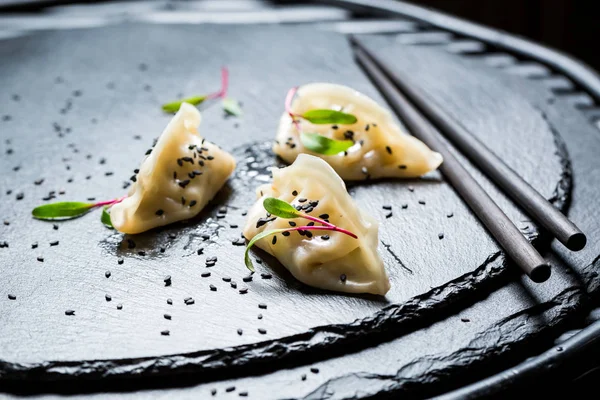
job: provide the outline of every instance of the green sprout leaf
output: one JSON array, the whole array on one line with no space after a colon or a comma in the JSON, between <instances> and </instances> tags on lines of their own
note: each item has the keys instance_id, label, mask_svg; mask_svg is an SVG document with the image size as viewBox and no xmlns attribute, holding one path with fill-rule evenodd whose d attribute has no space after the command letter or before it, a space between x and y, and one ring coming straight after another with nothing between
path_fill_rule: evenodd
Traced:
<instances>
[{"instance_id":1,"label":"green sprout leaf","mask_svg":"<svg viewBox=\"0 0 600 400\"><path fill-rule=\"evenodd\" d=\"M245 250L244 258L246 267L251 271L254 272L255 270L249 255L249 250L257 241L269 236L286 231L291 230L288 228L283 228L281 229L277 229L265 231L262 232L253 237L248 244Z\"/></svg>"},{"instance_id":2,"label":"green sprout leaf","mask_svg":"<svg viewBox=\"0 0 600 400\"><path fill-rule=\"evenodd\" d=\"M287 219L296 218L303 216L292 205L282 200L272 197L268 197L263 202L263 206L267 212L275 216Z\"/></svg>"},{"instance_id":3,"label":"green sprout leaf","mask_svg":"<svg viewBox=\"0 0 600 400\"><path fill-rule=\"evenodd\" d=\"M114 228L111 221L109 212L107 211L109 207L104 207L101 216L101 221L105 226L109 228L114 229Z\"/></svg>"},{"instance_id":4,"label":"green sprout leaf","mask_svg":"<svg viewBox=\"0 0 600 400\"><path fill-rule=\"evenodd\" d=\"M33 217L43 220L62 220L76 218L86 214L90 209L94 207L94 203L74 202L58 202L40 206L33 209L32 212Z\"/></svg>"},{"instance_id":5,"label":"green sprout leaf","mask_svg":"<svg viewBox=\"0 0 600 400\"><path fill-rule=\"evenodd\" d=\"M314 133L309 133L301 132L300 138L303 145L308 149L316 153L326 155L334 155L347 150L354 145L354 142L350 140L338 140L330 139L324 136Z\"/></svg>"},{"instance_id":6,"label":"green sprout leaf","mask_svg":"<svg viewBox=\"0 0 600 400\"><path fill-rule=\"evenodd\" d=\"M314 109L306 112L301 117L314 124L353 124L357 122L356 116L338 111L325 109Z\"/></svg>"},{"instance_id":7,"label":"green sprout leaf","mask_svg":"<svg viewBox=\"0 0 600 400\"><path fill-rule=\"evenodd\" d=\"M163 111L172 113L176 113L180 108L183 103L188 103L196 106L200 104L206 100L207 96L195 96L176 101L164 104L162 106Z\"/></svg>"},{"instance_id":8,"label":"green sprout leaf","mask_svg":"<svg viewBox=\"0 0 600 400\"><path fill-rule=\"evenodd\" d=\"M224 98L222 101L222 105L225 112L230 115L237 116L242 116L243 112L238 101L234 99L230 98Z\"/></svg>"}]
</instances>

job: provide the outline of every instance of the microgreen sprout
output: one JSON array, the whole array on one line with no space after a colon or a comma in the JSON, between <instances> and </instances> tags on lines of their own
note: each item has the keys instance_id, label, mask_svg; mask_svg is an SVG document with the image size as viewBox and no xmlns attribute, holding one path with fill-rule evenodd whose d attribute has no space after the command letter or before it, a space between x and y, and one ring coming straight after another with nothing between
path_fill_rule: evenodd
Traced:
<instances>
[{"instance_id":1,"label":"microgreen sprout","mask_svg":"<svg viewBox=\"0 0 600 400\"><path fill-rule=\"evenodd\" d=\"M356 116L339 111L327 109L317 109L309 110L301 114L293 112L291 108L293 99L297 92L298 88L293 86L288 92L285 102L286 111L289 115L294 125L300 134L300 139L303 145L308 149L316 153L326 155L334 155L346 151L355 143L351 140L337 140L328 138L317 133L313 133L303 132L300 126L300 120L303 119L315 124L325 124L350 125L357 122Z\"/></svg>"},{"instance_id":2,"label":"microgreen sprout","mask_svg":"<svg viewBox=\"0 0 600 400\"><path fill-rule=\"evenodd\" d=\"M355 234L345 229L341 228L322 219L300 212L292 205L282 200L268 196L263 202L263 206L268 213L274 216L286 219L303 218L322 225L312 225L298 226L287 228L276 229L264 231L254 236L247 245L244 255L245 264L250 271L254 271L254 267L249 256L249 250L256 242L266 237L280 233L298 231L336 231L347 235L355 239L359 238Z\"/></svg>"},{"instance_id":3,"label":"microgreen sprout","mask_svg":"<svg viewBox=\"0 0 600 400\"><path fill-rule=\"evenodd\" d=\"M66 220L80 217L97 208L103 207L103 214L101 218L102 222L106 224L110 222L110 217L106 210L111 207L111 206L120 202L126 198L125 196L119 198L110 200L93 203L79 202L59 202L42 205L37 207L32 210L32 214L36 219L53 221L60 220Z\"/></svg>"},{"instance_id":4,"label":"microgreen sprout","mask_svg":"<svg viewBox=\"0 0 600 400\"><path fill-rule=\"evenodd\" d=\"M229 72L226 67L222 67L221 72L221 87L219 91L205 95L192 96L179 100L164 104L162 106L163 111L171 113L176 113L184 102L197 106L208 100L221 99L223 109L228 115L239 116L243 115L239 102L227 96L229 84Z\"/></svg>"}]
</instances>

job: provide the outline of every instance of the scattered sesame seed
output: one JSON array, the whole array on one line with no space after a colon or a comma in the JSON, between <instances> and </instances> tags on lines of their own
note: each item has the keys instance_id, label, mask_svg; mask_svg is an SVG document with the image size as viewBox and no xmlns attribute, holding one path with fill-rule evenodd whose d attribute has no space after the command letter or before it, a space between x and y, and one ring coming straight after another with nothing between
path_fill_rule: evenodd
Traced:
<instances>
[{"instance_id":1,"label":"scattered sesame seed","mask_svg":"<svg viewBox=\"0 0 600 400\"><path fill-rule=\"evenodd\" d=\"M299 198L298 201L299 203L303 203L307 201L307 199L305 198Z\"/></svg>"},{"instance_id":2,"label":"scattered sesame seed","mask_svg":"<svg viewBox=\"0 0 600 400\"><path fill-rule=\"evenodd\" d=\"M382 208L386 210L391 210L392 208L392 206L390 205L383 205Z\"/></svg>"},{"instance_id":3,"label":"scattered sesame seed","mask_svg":"<svg viewBox=\"0 0 600 400\"><path fill-rule=\"evenodd\" d=\"M123 306L120 302L119 305L118 303L116 307L117 309L118 310L122 310Z\"/></svg>"},{"instance_id":4,"label":"scattered sesame seed","mask_svg":"<svg viewBox=\"0 0 600 400\"><path fill-rule=\"evenodd\" d=\"M242 391L244 392L239 392L239 396L242 397L246 397L248 396L248 392L246 391Z\"/></svg>"},{"instance_id":5,"label":"scattered sesame seed","mask_svg":"<svg viewBox=\"0 0 600 400\"><path fill-rule=\"evenodd\" d=\"M392 154L392 150L390 146L386 146L386 151L390 154Z\"/></svg>"},{"instance_id":6,"label":"scattered sesame seed","mask_svg":"<svg viewBox=\"0 0 600 400\"><path fill-rule=\"evenodd\" d=\"M210 284L209 287L211 291L217 291L217 287L212 284Z\"/></svg>"},{"instance_id":7,"label":"scattered sesame seed","mask_svg":"<svg viewBox=\"0 0 600 400\"><path fill-rule=\"evenodd\" d=\"M272 275L267 273L261 273L261 278L264 279L271 279L272 277Z\"/></svg>"},{"instance_id":8,"label":"scattered sesame seed","mask_svg":"<svg viewBox=\"0 0 600 400\"><path fill-rule=\"evenodd\" d=\"M254 279L253 278L252 274L244 277L243 278L243 282L250 282Z\"/></svg>"},{"instance_id":9,"label":"scattered sesame seed","mask_svg":"<svg viewBox=\"0 0 600 400\"><path fill-rule=\"evenodd\" d=\"M15 300L18 298L13 294L8 294L8 299L11 300Z\"/></svg>"},{"instance_id":10,"label":"scattered sesame seed","mask_svg":"<svg viewBox=\"0 0 600 400\"><path fill-rule=\"evenodd\" d=\"M33 242L35 243L32 243L31 247L32 249L36 249L38 247L38 243L37 242Z\"/></svg>"},{"instance_id":11,"label":"scattered sesame seed","mask_svg":"<svg viewBox=\"0 0 600 400\"><path fill-rule=\"evenodd\" d=\"M75 311L73 310L66 310L65 313L65 315L70 316L71 316L75 315Z\"/></svg>"},{"instance_id":12,"label":"scattered sesame seed","mask_svg":"<svg viewBox=\"0 0 600 400\"><path fill-rule=\"evenodd\" d=\"M422 205L425 205L426 204L425 200L419 200L418 203Z\"/></svg>"},{"instance_id":13,"label":"scattered sesame seed","mask_svg":"<svg viewBox=\"0 0 600 400\"><path fill-rule=\"evenodd\" d=\"M234 289L238 288L237 287L237 283L234 281L233 280L230 284L230 286Z\"/></svg>"},{"instance_id":14,"label":"scattered sesame seed","mask_svg":"<svg viewBox=\"0 0 600 400\"><path fill-rule=\"evenodd\" d=\"M138 255L141 256L145 256L146 254L146 252L144 251L138 251Z\"/></svg>"},{"instance_id":15,"label":"scattered sesame seed","mask_svg":"<svg viewBox=\"0 0 600 400\"><path fill-rule=\"evenodd\" d=\"M105 277L108 278L110 278L111 274L111 271L107 270L105 273Z\"/></svg>"},{"instance_id":16,"label":"scattered sesame seed","mask_svg":"<svg viewBox=\"0 0 600 400\"><path fill-rule=\"evenodd\" d=\"M179 181L178 184L181 188L184 188L191 182L188 178L187 180Z\"/></svg>"},{"instance_id":17,"label":"scattered sesame seed","mask_svg":"<svg viewBox=\"0 0 600 400\"><path fill-rule=\"evenodd\" d=\"M258 332L261 334L263 334L263 335L267 333L266 329L262 328L258 328Z\"/></svg>"},{"instance_id":18,"label":"scattered sesame seed","mask_svg":"<svg viewBox=\"0 0 600 400\"><path fill-rule=\"evenodd\" d=\"M330 238L330 236L328 235L322 235L321 238L323 240L329 240Z\"/></svg>"},{"instance_id":19,"label":"scattered sesame seed","mask_svg":"<svg viewBox=\"0 0 600 400\"><path fill-rule=\"evenodd\" d=\"M448 213L447 216L447 218L452 218L453 217L453 213Z\"/></svg>"},{"instance_id":20,"label":"scattered sesame seed","mask_svg":"<svg viewBox=\"0 0 600 400\"><path fill-rule=\"evenodd\" d=\"M56 246L60 243L59 242L58 240L54 240L56 241L52 241L48 244L51 246Z\"/></svg>"},{"instance_id":21,"label":"scattered sesame seed","mask_svg":"<svg viewBox=\"0 0 600 400\"><path fill-rule=\"evenodd\" d=\"M275 245L277 241L277 237L278 236L274 235L272 241L272 245Z\"/></svg>"},{"instance_id":22,"label":"scattered sesame seed","mask_svg":"<svg viewBox=\"0 0 600 400\"><path fill-rule=\"evenodd\" d=\"M112 300L112 296L108 294L105 294L105 298L107 302L110 302Z\"/></svg>"},{"instance_id":23,"label":"scattered sesame seed","mask_svg":"<svg viewBox=\"0 0 600 400\"><path fill-rule=\"evenodd\" d=\"M170 314L165 314L163 315L165 319L169 320L173 319L172 318Z\"/></svg>"},{"instance_id":24,"label":"scattered sesame seed","mask_svg":"<svg viewBox=\"0 0 600 400\"><path fill-rule=\"evenodd\" d=\"M393 215L394 214L390 211L387 215L386 213L386 217L385 215L386 219L387 219L391 218Z\"/></svg>"},{"instance_id":25,"label":"scattered sesame seed","mask_svg":"<svg viewBox=\"0 0 600 400\"><path fill-rule=\"evenodd\" d=\"M172 305L173 303L172 299L170 298L169 297L166 301L168 305Z\"/></svg>"},{"instance_id":26,"label":"scattered sesame seed","mask_svg":"<svg viewBox=\"0 0 600 400\"><path fill-rule=\"evenodd\" d=\"M165 286L170 286L172 283L172 279L170 275L166 275L168 276L165 276L163 280L165 284Z\"/></svg>"},{"instance_id":27,"label":"scattered sesame seed","mask_svg":"<svg viewBox=\"0 0 600 400\"><path fill-rule=\"evenodd\" d=\"M37 261L42 262L44 262L44 258L40 256L38 258L37 256Z\"/></svg>"},{"instance_id":28,"label":"scattered sesame seed","mask_svg":"<svg viewBox=\"0 0 600 400\"><path fill-rule=\"evenodd\" d=\"M118 258L118 260L117 260L119 265L122 265L124 263L124 259L122 258Z\"/></svg>"},{"instance_id":29,"label":"scattered sesame seed","mask_svg":"<svg viewBox=\"0 0 600 400\"><path fill-rule=\"evenodd\" d=\"M471 319L466 318L461 318L461 321L466 323L471 321L469 320Z\"/></svg>"},{"instance_id":30,"label":"scattered sesame seed","mask_svg":"<svg viewBox=\"0 0 600 400\"><path fill-rule=\"evenodd\" d=\"M161 330L161 335L165 336L169 336L170 335L170 331L168 330L163 330L162 332Z\"/></svg>"},{"instance_id":31,"label":"scattered sesame seed","mask_svg":"<svg viewBox=\"0 0 600 400\"><path fill-rule=\"evenodd\" d=\"M407 188L410 192L414 192L414 187L412 186L408 186L408 188Z\"/></svg>"},{"instance_id":32,"label":"scattered sesame seed","mask_svg":"<svg viewBox=\"0 0 600 400\"><path fill-rule=\"evenodd\" d=\"M329 214L325 213L320 215L319 214L319 218L324 219L329 219Z\"/></svg>"},{"instance_id":33,"label":"scattered sesame seed","mask_svg":"<svg viewBox=\"0 0 600 400\"><path fill-rule=\"evenodd\" d=\"M314 367L309 369L311 370L310 371L315 374L318 374L319 373L319 369Z\"/></svg>"},{"instance_id":34,"label":"scattered sesame seed","mask_svg":"<svg viewBox=\"0 0 600 400\"><path fill-rule=\"evenodd\" d=\"M440 240L444 238L444 234L443 233L439 233L438 236L438 237Z\"/></svg>"},{"instance_id":35,"label":"scattered sesame seed","mask_svg":"<svg viewBox=\"0 0 600 400\"><path fill-rule=\"evenodd\" d=\"M239 293L242 294L246 294L248 292L248 288L241 288L240 290L239 288Z\"/></svg>"},{"instance_id":36,"label":"scattered sesame seed","mask_svg":"<svg viewBox=\"0 0 600 400\"><path fill-rule=\"evenodd\" d=\"M288 221L288 222L291 227L295 227L296 225L296 223L292 221Z\"/></svg>"},{"instance_id":37,"label":"scattered sesame seed","mask_svg":"<svg viewBox=\"0 0 600 400\"><path fill-rule=\"evenodd\" d=\"M408 204L404 203L406 204L402 204L402 209L407 209L408 208Z\"/></svg>"},{"instance_id":38,"label":"scattered sesame seed","mask_svg":"<svg viewBox=\"0 0 600 400\"><path fill-rule=\"evenodd\" d=\"M212 276L211 275L211 273L209 272L203 272L201 275L201 277L205 277L204 278Z\"/></svg>"},{"instance_id":39,"label":"scattered sesame seed","mask_svg":"<svg viewBox=\"0 0 600 400\"><path fill-rule=\"evenodd\" d=\"M267 309L267 305L264 303L259 303L258 306L261 309Z\"/></svg>"},{"instance_id":40,"label":"scattered sesame seed","mask_svg":"<svg viewBox=\"0 0 600 400\"><path fill-rule=\"evenodd\" d=\"M184 301L186 305L192 305L196 302L195 301L193 298L189 298Z\"/></svg>"},{"instance_id":41,"label":"scattered sesame seed","mask_svg":"<svg viewBox=\"0 0 600 400\"><path fill-rule=\"evenodd\" d=\"M301 376L301 380L304 381L305 381L307 377L306 374L302 374Z\"/></svg>"},{"instance_id":42,"label":"scattered sesame seed","mask_svg":"<svg viewBox=\"0 0 600 400\"><path fill-rule=\"evenodd\" d=\"M239 334L241 336L243 334L243 330L241 329L237 329L238 336Z\"/></svg>"}]
</instances>

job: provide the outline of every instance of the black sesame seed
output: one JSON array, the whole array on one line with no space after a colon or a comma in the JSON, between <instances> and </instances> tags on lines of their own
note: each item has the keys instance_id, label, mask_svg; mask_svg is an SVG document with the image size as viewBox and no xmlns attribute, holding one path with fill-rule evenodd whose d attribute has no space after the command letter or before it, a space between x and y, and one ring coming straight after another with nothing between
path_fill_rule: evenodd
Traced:
<instances>
[{"instance_id":1,"label":"black sesame seed","mask_svg":"<svg viewBox=\"0 0 600 400\"><path fill-rule=\"evenodd\" d=\"M256 224L256 228L259 228L267 223L275 220L276 218L277 217L273 217L271 218L259 218Z\"/></svg>"},{"instance_id":2,"label":"black sesame seed","mask_svg":"<svg viewBox=\"0 0 600 400\"><path fill-rule=\"evenodd\" d=\"M190 298L186 300L185 303L187 305L193 305L195 302L195 300L191 298Z\"/></svg>"},{"instance_id":3,"label":"black sesame seed","mask_svg":"<svg viewBox=\"0 0 600 400\"><path fill-rule=\"evenodd\" d=\"M110 302L112 300L112 296L108 294L105 294L105 298L107 302Z\"/></svg>"},{"instance_id":4,"label":"black sesame seed","mask_svg":"<svg viewBox=\"0 0 600 400\"><path fill-rule=\"evenodd\" d=\"M231 288L236 289L237 287L237 283L233 281L233 282L230 283Z\"/></svg>"},{"instance_id":5,"label":"black sesame seed","mask_svg":"<svg viewBox=\"0 0 600 400\"><path fill-rule=\"evenodd\" d=\"M241 335L243 334L243 330L242 329L238 329L237 331L238 335L242 336Z\"/></svg>"},{"instance_id":6,"label":"black sesame seed","mask_svg":"<svg viewBox=\"0 0 600 400\"><path fill-rule=\"evenodd\" d=\"M124 259L122 258L120 258L117 260L119 265L120 265L124 263Z\"/></svg>"},{"instance_id":7,"label":"black sesame seed","mask_svg":"<svg viewBox=\"0 0 600 400\"><path fill-rule=\"evenodd\" d=\"M164 210L160 209L159 209L154 213L158 216L162 216L164 214Z\"/></svg>"},{"instance_id":8,"label":"black sesame seed","mask_svg":"<svg viewBox=\"0 0 600 400\"><path fill-rule=\"evenodd\" d=\"M307 199L305 198L299 198L298 201L299 203L303 203L307 201Z\"/></svg>"},{"instance_id":9,"label":"black sesame seed","mask_svg":"<svg viewBox=\"0 0 600 400\"><path fill-rule=\"evenodd\" d=\"M288 221L288 222L291 227L295 227L296 225L296 223L292 221Z\"/></svg>"},{"instance_id":10,"label":"black sesame seed","mask_svg":"<svg viewBox=\"0 0 600 400\"><path fill-rule=\"evenodd\" d=\"M201 275L201 277L205 277L204 278L212 276L211 275L211 273L209 272L203 272Z\"/></svg>"},{"instance_id":11,"label":"black sesame seed","mask_svg":"<svg viewBox=\"0 0 600 400\"><path fill-rule=\"evenodd\" d=\"M307 377L306 374L302 374L301 376L301 380L304 381L305 381Z\"/></svg>"},{"instance_id":12,"label":"black sesame seed","mask_svg":"<svg viewBox=\"0 0 600 400\"><path fill-rule=\"evenodd\" d=\"M59 242L57 239L56 241L52 241L48 244L51 246L56 246L60 243Z\"/></svg>"},{"instance_id":13,"label":"black sesame seed","mask_svg":"<svg viewBox=\"0 0 600 400\"><path fill-rule=\"evenodd\" d=\"M282 234L285 238L286 237L290 236L290 232L289 231L286 231L282 232Z\"/></svg>"},{"instance_id":14,"label":"black sesame seed","mask_svg":"<svg viewBox=\"0 0 600 400\"><path fill-rule=\"evenodd\" d=\"M235 391L235 386L230 386L231 387L227 387L225 390L226 392L230 392Z\"/></svg>"},{"instance_id":15,"label":"black sesame seed","mask_svg":"<svg viewBox=\"0 0 600 400\"><path fill-rule=\"evenodd\" d=\"M402 204L402 209L407 209L408 208L408 204L404 203L406 204Z\"/></svg>"},{"instance_id":16,"label":"black sesame seed","mask_svg":"<svg viewBox=\"0 0 600 400\"><path fill-rule=\"evenodd\" d=\"M111 271L106 271L105 273L105 277L108 278L110 278L111 274Z\"/></svg>"},{"instance_id":17,"label":"black sesame seed","mask_svg":"<svg viewBox=\"0 0 600 400\"><path fill-rule=\"evenodd\" d=\"M231 282L231 278L229 277L222 277L222 280L225 282Z\"/></svg>"},{"instance_id":18,"label":"black sesame seed","mask_svg":"<svg viewBox=\"0 0 600 400\"><path fill-rule=\"evenodd\" d=\"M185 188L191 181L189 179L185 179L187 180L179 181L178 184L181 188Z\"/></svg>"},{"instance_id":19,"label":"black sesame seed","mask_svg":"<svg viewBox=\"0 0 600 400\"><path fill-rule=\"evenodd\" d=\"M452 218L453 217L453 213L449 213L448 215L447 213L447 218Z\"/></svg>"},{"instance_id":20,"label":"black sesame seed","mask_svg":"<svg viewBox=\"0 0 600 400\"><path fill-rule=\"evenodd\" d=\"M118 310L122 310L123 306L120 302L119 305L118 303L116 307L117 309Z\"/></svg>"},{"instance_id":21,"label":"black sesame seed","mask_svg":"<svg viewBox=\"0 0 600 400\"><path fill-rule=\"evenodd\" d=\"M443 233L439 233L438 236L438 237L440 240L444 238L444 234Z\"/></svg>"},{"instance_id":22,"label":"black sesame seed","mask_svg":"<svg viewBox=\"0 0 600 400\"><path fill-rule=\"evenodd\" d=\"M392 206L390 205L383 205L382 208L386 210L391 210L392 208Z\"/></svg>"},{"instance_id":23,"label":"black sesame seed","mask_svg":"<svg viewBox=\"0 0 600 400\"><path fill-rule=\"evenodd\" d=\"M329 214L325 214L327 213L319 215L319 218L324 219L329 219Z\"/></svg>"},{"instance_id":24,"label":"black sesame seed","mask_svg":"<svg viewBox=\"0 0 600 400\"><path fill-rule=\"evenodd\" d=\"M38 243L37 242L33 242L35 243L32 243L31 248L34 249L38 247Z\"/></svg>"},{"instance_id":25,"label":"black sesame seed","mask_svg":"<svg viewBox=\"0 0 600 400\"><path fill-rule=\"evenodd\" d=\"M268 273L261 273L261 278L264 279L271 279L272 277L272 275Z\"/></svg>"},{"instance_id":26,"label":"black sesame seed","mask_svg":"<svg viewBox=\"0 0 600 400\"><path fill-rule=\"evenodd\" d=\"M171 320L172 318L170 314L164 314L163 317L168 320Z\"/></svg>"},{"instance_id":27,"label":"black sesame seed","mask_svg":"<svg viewBox=\"0 0 600 400\"><path fill-rule=\"evenodd\" d=\"M470 319L466 318L461 318L461 322L465 322L466 323L470 322Z\"/></svg>"},{"instance_id":28,"label":"black sesame seed","mask_svg":"<svg viewBox=\"0 0 600 400\"><path fill-rule=\"evenodd\" d=\"M243 282L251 282L253 280L253 276L252 275L248 275L248 276L243 277Z\"/></svg>"},{"instance_id":29,"label":"black sesame seed","mask_svg":"<svg viewBox=\"0 0 600 400\"><path fill-rule=\"evenodd\" d=\"M24 193L20 192L22 193L18 193L16 196L16 200L22 200L24 197Z\"/></svg>"},{"instance_id":30,"label":"black sesame seed","mask_svg":"<svg viewBox=\"0 0 600 400\"><path fill-rule=\"evenodd\" d=\"M390 154L392 154L392 150L390 146L386 146L386 151Z\"/></svg>"},{"instance_id":31,"label":"black sesame seed","mask_svg":"<svg viewBox=\"0 0 600 400\"><path fill-rule=\"evenodd\" d=\"M329 240L330 238L330 236L328 235L322 235L321 238L323 240Z\"/></svg>"},{"instance_id":32,"label":"black sesame seed","mask_svg":"<svg viewBox=\"0 0 600 400\"><path fill-rule=\"evenodd\" d=\"M408 190L411 192L414 192L414 187L412 186L408 186Z\"/></svg>"},{"instance_id":33,"label":"black sesame seed","mask_svg":"<svg viewBox=\"0 0 600 400\"><path fill-rule=\"evenodd\" d=\"M212 284L210 284L209 287L211 291L217 291L217 287Z\"/></svg>"},{"instance_id":34,"label":"black sesame seed","mask_svg":"<svg viewBox=\"0 0 600 400\"><path fill-rule=\"evenodd\" d=\"M146 252L144 251L138 251L138 255L141 256L145 256L146 254Z\"/></svg>"},{"instance_id":35,"label":"black sesame seed","mask_svg":"<svg viewBox=\"0 0 600 400\"><path fill-rule=\"evenodd\" d=\"M44 262L44 258L40 256L41 257L37 257L37 261L42 262Z\"/></svg>"},{"instance_id":36,"label":"black sesame seed","mask_svg":"<svg viewBox=\"0 0 600 400\"><path fill-rule=\"evenodd\" d=\"M274 235L272 241L272 245L275 245L277 241L277 237L278 236Z\"/></svg>"},{"instance_id":37,"label":"black sesame seed","mask_svg":"<svg viewBox=\"0 0 600 400\"><path fill-rule=\"evenodd\" d=\"M260 312L257 317L257 319L262 320L263 318L263 316Z\"/></svg>"},{"instance_id":38,"label":"black sesame seed","mask_svg":"<svg viewBox=\"0 0 600 400\"><path fill-rule=\"evenodd\" d=\"M418 203L422 205L425 205L426 204L425 200L419 200Z\"/></svg>"},{"instance_id":39,"label":"black sesame seed","mask_svg":"<svg viewBox=\"0 0 600 400\"><path fill-rule=\"evenodd\" d=\"M168 305L172 305L173 303L172 299L170 298L169 297L166 301Z\"/></svg>"},{"instance_id":40,"label":"black sesame seed","mask_svg":"<svg viewBox=\"0 0 600 400\"><path fill-rule=\"evenodd\" d=\"M393 215L392 211L391 213L390 211L386 216L385 215L386 219L391 218Z\"/></svg>"},{"instance_id":41,"label":"black sesame seed","mask_svg":"<svg viewBox=\"0 0 600 400\"><path fill-rule=\"evenodd\" d=\"M307 226L313 226L316 224L312 221L308 223Z\"/></svg>"},{"instance_id":42,"label":"black sesame seed","mask_svg":"<svg viewBox=\"0 0 600 400\"><path fill-rule=\"evenodd\" d=\"M244 392L239 392L239 396L242 397L246 397L248 396L248 392L246 391L242 391Z\"/></svg>"},{"instance_id":43,"label":"black sesame seed","mask_svg":"<svg viewBox=\"0 0 600 400\"><path fill-rule=\"evenodd\" d=\"M165 336L169 336L170 335L170 331L168 330L163 330L162 332L161 330L161 335Z\"/></svg>"},{"instance_id":44,"label":"black sesame seed","mask_svg":"<svg viewBox=\"0 0 600 400\"><path fill-rule=\"evenodd\" d=\"M404 169L402 170L407 169L407 166L405 165L399 165L399 169Z\"/></svg>"},{"instance_id":45,"label":"black sesame seed","mask_svg":"<svg viewBox=\"0 0 600 400\"><path fill-rule=\"evenodd\" d=\"M35 180L34 183L36 185L41 185L44 181L44 180L42 177L41 179Z\"/></svg>"},{"instance_id":46,"label":"black sesame seed","mask_svg":"<svg viewBox=\"0 0 600 400\"><path fill-rule=\"evenodd\" d=\"M241 288L240 290L239 288L239 293L242 294L246 294L248 292L248 288Z\"/></svg>"},{"instance_id":47,"label":"black sesame seed","mask_svg":"<svg viewBox=\"0 0 600 400\"><path fill-rule=\"evenodd\" d=\"M258 328L258 332L261 334L263 334L263 335L267 333L266 329L262 328Z\"/></svg>"},{"instance_id":48,"label":"black sesame seed","mask_svg":"<svg viewBox=\"0 0 600 400\"><path fill-rule=\"evenodd\" d=\"M308 238L312 238L313 235L312 232L308 231L305 231L305 236Z\"/></svg>"},{"instance_id":49,"label":"black sesame seed","mask_svg":"<svg viewBox=\"0 0 600 400\"><path fill-rule=\"evenodd\" d=\"M264 303L259 303L258 306L261 309L267 309L267 305Z\"/></svg>"},{"instance_id":50,"label":"black sesame seed","mask_svg":"<svg viewBox=\"0 0 600 400\"><path fill-rule=\"evenodd\" d=\"M165 286L170 286L172 282L172 279L170 275L166 275L168 276L165 276L163 280L165 284Z\"/></svg>"},{"instance_id":51,"label":"black sesame seed","mask_svg":"<svg viewBox=\"0 0 600 400\"><path fill-rule=\"evenodd\" d=\"M205 249L201 248L197 250L197 255L202 255L204 250Z\"/></svg>"},{"instance_id":52,"label":"black sesame seed","mask_svg":"<svg viewBox=\"0 0 600 400\"><path fill-rule=\"evenodd\" d=\"M346 282L347 278L346 274L341 274L340 276L340 280L344 283Z\"/></svg>"},{"instance_id":53,"label":"black sesame seed","mask_svg":"<svg viewBox=\"0 0 600 400\"><path fill-rule=\"evenodd\" d=\"M315 374L318 374L319 373L319 369L314 367L309 369L311 370L310 371Z\"/></svg>"},{"instance_id":54,"label":"black sesame seed","mask_svg":"<svg viewBox=\"0 0 600 400\"><path fill-rule=\"evenodd\" d=\"M8 294L8 299L11 300L15 300L17 299L16 295L12 294Z\"/></svg>"},{"instance_id":55,"label":"black sesame seed","mask_svg":"<svg viewBox=\"0 0 600 400\"><path fill-rule=\"evenodd\" d=\"M73 310L66 310L65 313L65 315L70 316L71 316L75 315L75 311Z\"/></svg>"}]
</instances>

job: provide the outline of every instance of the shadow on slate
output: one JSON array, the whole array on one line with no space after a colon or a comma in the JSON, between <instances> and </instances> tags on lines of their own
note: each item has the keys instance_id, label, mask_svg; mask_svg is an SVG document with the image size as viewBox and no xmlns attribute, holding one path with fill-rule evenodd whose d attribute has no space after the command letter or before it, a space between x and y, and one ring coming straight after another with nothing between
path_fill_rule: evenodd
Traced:
<instances>
[{"instance_id":1,"label":"shadow on slate","mask_svg":"<svg viewBox=\"0 0 600 400\"><path fill-rule=\"evenodd\" d=\"M459 301L467 302L487 293L493 280L506 270L503 254L449 186L436 173L422 180L369 182L351 185L350 190L357 202L380 221L381 251L393 285L386 299L326 293L299 285L280 266L261 264L259 271L274 274L271 280L256 274L251 282L244 282L243 246L236 245L244 222L243 211L252 205L255 186L268 180L266 169L277 162L268 149L283 108L283 97L290 86L315 81L344 83L383 101L353 62L344 36L291 27L154 26L128 25L99 29L50 32L0 42L0 86L3 90L2 149L1 168L2 214L9 224L2 226L2 237L10 246L1 249L6 280L0 284L4 293L16 294L17 300L0 299L0 314L5 322L0 328L0 378L6 381L123 378L198 372L209 373L228 368L235 372L258 363L264 371L279 368L276 362L307 362L387 340L443 316L442 310ZM30 219L29 211L53 190L60 200L107 199L124 194L123 186L147 148L170 119L159 111L161 103L180 96L205 93L217 89L221 64L231 69L231 96L244 102L244 118L224 118L218 106L204 112L201 133L237 156L238 170L213 206L192 221L128 238L105 229L96 214L56 225ZM450 55L409 48L401 52L400 65L411 70L439 97L506 160L559 208L567 204L571 181L568 160L545 118L501 78ZM478 172L471 171L530 239L540 236L537 228ZM383 204L393 204L393 216L386 219ZM206 267L206 259L217 256L216 266ZM230 278L238 284L236 290L222 278ZM171 275L172 285L164 286L164 276ZM195 299L193 306L183 303L188 296ZM65 316L65 310L74 310L75 316Z\"/></svg>"}]
</instances>

